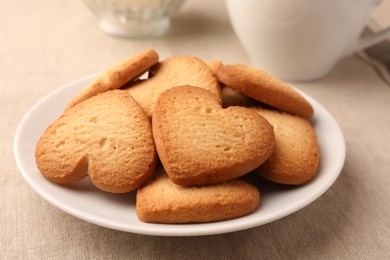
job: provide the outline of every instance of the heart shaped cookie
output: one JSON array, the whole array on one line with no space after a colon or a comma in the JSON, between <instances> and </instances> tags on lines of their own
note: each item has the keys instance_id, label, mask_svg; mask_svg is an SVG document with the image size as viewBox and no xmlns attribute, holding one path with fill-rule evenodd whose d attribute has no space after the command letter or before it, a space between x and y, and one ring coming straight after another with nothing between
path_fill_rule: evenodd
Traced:
<instances>
[{"instance_id":1,"label":"heart shaped cookie","mask_svg":"<svg viewBox=\"0 0 390 260\"><path fill-rule=\"evenodd\" d=\"M308 120L303 118L279 111L257 107L252 107L252 109L267 119L269 123L273 126L275 135L275 148L273 153L269 159L257 169L255 170L258 174L267 179L277 183L293 185L301 185L311 180L316 174L318 168L320 155L318 143L315 131Z\"/></svg>"},{"instance_id":2,"label":"heart shaped cookie","mask_svg":"<svg viewBox=\"0 0 390 260\"><path fill-rule=\"evenodd\" d=\"M222 108L217 97L207 90L190 86L183 86L168 90L162 94L156 103L152 119L153 134L160 159L169 176L174 183L182 185L204 185L223 182L243 175L260 166L271 154L274 147L275 139L272 127L263 117L248 108L236 107Z\"/></svg>"},{"instance_id":3,"label":"heart shaped cookie","mask_svg":"<svg viewBox=\"0 0 390 260\"><path fill-rule=\"evenodd\" d=\"M69 184L82 179L88 175L93 183L99 188L108 192L121 193L130 191L135 189L149 177L155 168L157 158L149 119L141 108L127 92L120 90L113 90L92 97L66 110L62 116L46 129L37 143L35 153L37 166L45 177L51 181L60 184Z\"/></svg>"},{"instance_id":4,"label":"heart shaped cookie","mask_svg":"<svg viewBox=\"0 0 390 260\"><path fill-rule=\"evenodd\" d=\"M134 55L107 69L101 74L93 81L86 86L74 97L68 105L66 109L68 109L81 102L87 99L100 93L103 93L110 90L118 89L127 83L136 79L146 71L152 66L158 62L159 58L158 54L153 50L145 50Z\"/></svg>"},{"instance_id":5,"label":"heart shaped cookie","mask_svg":"<svg viewBox=\"0 0 390 260\"><path fill-rule=\"evenodd\" d=\"M145 222L160 223L194 223L218 221L231 219L246 215L254 211L258 208L260 200L260 193L256 187L242 180L237 179L219 184L197 187L184 187L173 183L167 176L162 167L158 167L155 176L137 191L136 202L136 213L140 220Z\"/></svg>"},{"instance_id":6,"label":"heart shaped cookie","mask_svg":"<svg viewBox=\"0 0 390 260\"><path fill-rule=\"evenodd\" d=\"M202 88L210 91L216 95L221 100L221 96L219 82L205 62L195 57L187 56L177 56L175 57L169 58L158 63L149 70L151 78L145 80L141 80L129 85L126 89L141 106L149 117L151 117L155 103L159 96L165 91L171 88L179 86L190 85Z\"/></svg>"},{"instance_id":7,"label":"heart shaped cookie","mask_svg":"<svg viewBox=\"0 0 390 260\"><path fill-rule=\"evenodd\" d=\"M233 64L231 65L224 65L219 67L216 74L219 81L228 86L235 89L249 97L283 111L306 118L310 118L313 114L313 108L309 102L297 91L286 83L270 74L266 71L257 69L258 68L240 64Z\"/></svg>"}]
</instances>

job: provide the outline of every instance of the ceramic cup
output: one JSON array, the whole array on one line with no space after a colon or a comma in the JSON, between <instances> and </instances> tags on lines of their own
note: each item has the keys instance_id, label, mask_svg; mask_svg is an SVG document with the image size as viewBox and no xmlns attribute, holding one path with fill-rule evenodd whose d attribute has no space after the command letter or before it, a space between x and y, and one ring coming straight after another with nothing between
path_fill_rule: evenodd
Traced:
<instances>
[{"instance_id":1,"label":"ceramic cup","mask_svg":"<svg viewBox=\"0 0 390 260\"><path fill-rule=\"evenodd\" d=\"M170 19L173 13L179 8L183 1L184 0L83 0L97 16L100 29L109 34L116 36L134 38L139 38L159 36L165 33L170 28Z\"/></svg>"},{"instance_id":2,"label":"ceramic cup","mask_svg":"<svg viewBox=\"0 0 390 260\"><path fill-rule=\"evenodd\" d=\"M230 20L237 35L256 67L267 70L276 76L286 80L310 80L322 77L327 74L339 59L356 51L380 42L390 35L390 28L374 34L362 37L360 36L369 19L370 12L379 4L379 0L249 0L241 1L237 0L226 0Z\"/></svg>"}]
</instances>

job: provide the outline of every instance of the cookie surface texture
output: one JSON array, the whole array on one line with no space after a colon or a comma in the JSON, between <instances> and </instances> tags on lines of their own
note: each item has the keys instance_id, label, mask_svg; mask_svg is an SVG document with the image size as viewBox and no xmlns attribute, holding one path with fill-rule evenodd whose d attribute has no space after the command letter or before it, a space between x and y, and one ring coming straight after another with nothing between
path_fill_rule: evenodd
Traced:
<instances>
[{"instance_id":1,"label":"cookie surface texture","mask_svg":"<svg viewBox=\"0 0 390 260\"><path fill-rule=\"evenodd\" d=\"M160 167L155 177L149 182L137 191L136 202L136 212L139 219L144 222L161 223L194 223L220 221L240 217L248 214L254 211L258 208L260 201L260 193L256 187L250 184L238 179L219 184L197 187L184 187L173 183Z\"/></svg>"},{"instance_id":2,"label":"cookie surface texture","mask_svg":"<svg viewBox=\"0 0 390 260\"><path fill-rule=\"evenodd\" d=\"M319 162L319 150L318 143L315 131L308 120L300 117L277 111L258 107L253 109L267 119L274 128L276 142L274 152L268 160L255 171L263 177L274 182L284 184L297 185L306 183L314 177L317 171Z\"/></svg>"},{"instance_id":3,"label":"cookie surface texture","mask_svg":"<svg viewBox=\"0 0 390 260\"><path fill-rule=\"evenodd\" d=\"M180 86L189 85L199 87L208 90L217 96L219 100L221 97L219 83L205 62L195 57L183 56L179 56L175 57L169 58L157 64L152 68L150 73L152 77L148 79L137 82L126 89L137 101L144 109L149 117L152 116L152 112L156 101L163 92L171 88Z\"/></svg>"},{"instance_id":4,"label":"cookie surface texture","mask_svg":"<svg viewBox=\"0 0 390 260\"><path fill-rule=\"evenodd\" d=\"M206 63L209 67L214 75L217 75L217 72L220 67L224 65L223 64L221 61L215 60L208 60L210 61L206 61Z\"/></svg>"},{"instance_id":5,"label":"cookie surface texture","mask_svg":"<svg viewBox=\"0 0 390 260\"><path fill-rule=\"evenodd\" d=\"M155 168L157 158L152 135L150 121L141 108L127 92L120 90L113 90L95 96L65 111L63 115L47 128L37 143L35 153L37 166L45 177L51 181L60 184L69 184L82 179L88 175L94 185L105 191L117 193L127 192L135 189L151 175Z\"/></svg>"},{"instance_id":6,"label":"cookie surface texture","mask_svg":"<svg viewBox=\"0 0 390 260\"><path fill-rule=\"evenodd\" d=\"M152 66L158 62L159 58L158 54L153 50L147 50L138 53L109 68L95 79L95 80L83 88L73 99L68 105L66 109L67 109L91 97L109 90L118 89L124 85L128 82L133 80L137 78L146 71Z\"/></svg>"},{"instance_id":7,"label":"cookie surface texture","mask_svg":"<svg viewBox=\"0 0 390 260\"><path fill-rule=\"evenodd\" d=\"M152 119L153 134L160 159L172 181L181 185L202 185L223 182L243 175L256 168L266 160L272 152L274 147L274 135L272 127L265 119L250 109L241 107L230 107L226 109L222 108L217 97L208 91L196 87L184 86L171 89L163 93L156 103Z\"/></svg>"},{"instance_id":8,"label":"cookie surface texture","mask_svg":"<svg viewBox=\"0 0 390 260\"><path fill-rule=\"evenodd\" d=\"M291 87L282 81L274 77L265 71L254 68L249 66L236 64L238 65L225 65L219 68L217 72L217 76L220 81L226 85L235 89L254 99L283 111L306 118L313 116L313 109L311 105L304 97Z\"/></svg>"}]
</instances>

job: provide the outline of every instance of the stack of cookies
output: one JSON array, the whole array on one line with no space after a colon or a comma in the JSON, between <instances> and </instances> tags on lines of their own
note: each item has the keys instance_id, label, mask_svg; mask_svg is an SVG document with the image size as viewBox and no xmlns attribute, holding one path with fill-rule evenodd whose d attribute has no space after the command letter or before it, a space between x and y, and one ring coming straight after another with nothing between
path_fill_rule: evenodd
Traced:
<instances>
[{"instance_id":1,"label":"stack of cookies","mask_svg":"<svg viewBox=\"0 0 390 260\"><path fill-rule=\"evenodd\" d=\"M306 99L287 84L263 71L244 65L225 65L218 61L205 62L195 57L183 56L173 57L160 61L157 53L152 50L145 50L108 69L78 93L68 105L62 115L45 130L36 146L35 156L38 168L47 179L61 185L71 184L88 176L95 186L106 192L123 193L136 190L136 211L140 221L156 223L193 223L218 221L235 218L249 214L257 209L260 203L260 193L257 187L241 178L249 173L256 173L272 182L288 185L301 185L311 180L316 175L319 159L319 150L315 131L308 120L313 114L313 109ZM146 79L139 76L148 74Z\"/></svg>"}]
</instances>

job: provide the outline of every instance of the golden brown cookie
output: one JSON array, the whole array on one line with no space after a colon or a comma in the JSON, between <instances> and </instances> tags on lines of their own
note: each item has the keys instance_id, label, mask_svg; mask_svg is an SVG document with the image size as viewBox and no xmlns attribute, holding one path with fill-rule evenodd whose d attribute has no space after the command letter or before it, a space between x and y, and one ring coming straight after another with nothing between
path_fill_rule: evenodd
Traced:
<instances>
[{"instance_id":1,"label":"golden brown cookie","mask_svg":"<svg viewBox=\"0 0 390 260\"><path fill-rule=\"evenodd\" d=\"M315 131L310 122L303 118L274 110L257 107L252 109L267 119L274 129L276 142L274 151L270 158L255 171L265 178L274 182L285 184L299 185L307 182L313 178L317 172L319 161L319 149Z\"/></svg>"},{"instance_id":2,"label":"golden brown cookie","mask_svg":"<svg viewBox=\"0 0 390 260\"><path fill-rule=\"evenodd\" d=\"M230 107L226 109L222 108L217 97L208 91L197 87L185 86L171 89L163 93L159 98L156 103L152 119L153 134L160 159L172 181L181 185L204 185L222 182L244 175L261 165L272 153L274 146L274 135L272 127L264 118L251 109L242 107Z\"/></svg>"},{"instance_id":3,"label":"golden brown cookie","mask_svg":"<svg viewBox=\"0 0 390 260\"><path fill-rule=\"evenodd\" d=\"M308 118L313 115L313 109L311 105L304 97L291 87L282 81L274 77L265 71L244 65L224 65L218 69L217 74L218 79L224 84L237 90L252 98L283 111L303 117Z\"/></svg>"},{"instance_id":4,"label":"golden brown cookie","mask_svg":"<svg viewBox=\"0 0 390 260\"><path fill-rule=\"evenodd\" d=\"M157 170L156 176L137 191L136 202L136 213L140 220L145 222L160 223L194 223L218 221L232 219L246 215L254 211L258 208L260 201L260 193L256 187L241 180L233 180L224 183L206 186L196 187L185 187L174 184L167 176L162 167Z\"/></svg>"},{"instance_id":5,"label":"golden brown cookie","mask_svg":"<svg viewBox=\"0 0 390 260\"><path fill-rule=\"evenodd\" d=\"M155 104L155 103L159 96L165 91L171 88L186 85L196 86L211 91L220 101L221 97L219 83L205 62L195 57L183 56L176 56L178 57L169 58L159 63L152 68L151 78L146 80L138 81L127 88L126 89L137 101L145 111L150 118Z\"/></svg>"},{"instance_id":6,"label":"golden brown cookie","mask_svg":"<svg viewBox=\"0 0 390 260\"><path fill-rule=\"evenodd\" d=\"M136 54L117 64L109 68L92 82L83 88L73 99L68 105L66 109L68 109L81 102L91 97L109 90L118 89L127 83L137 78L145 72L152 66L158 62L159 58L158 54L153 50L147 50Z\"/></svg>"},{"instance_id":7,"label":"golden brown cookie","mask_svg":"<svg viewBox=\"0 0 390 260\"><path fill-rule=\"evenodd\" d=\"M206 63L209 67L215 76L216 74L217 76L217 71L222 65L223 67L223 63L221 61L215 60L208 60L210 61L206 61Z\"/></svg>"},{"instance_id":8,"label":"golden brown cookie","mask_svg":"<svg viewBox=\"0 0 390 260\"><path fill-rule=\"evenodd\" d=\"M65 111L63 115L47 128L40 138L36 146L35 154L37 166L45 177L51 181L60 184L69 184L82 179L88 175L93 183L99 188L108 192L121 193L130 191L135 189L151 175L155 167L157 159L149 118L145 114L143 110L127 92L120 90L112 90L107 92L94 96Z\"/></svg>"}]
</instances>

